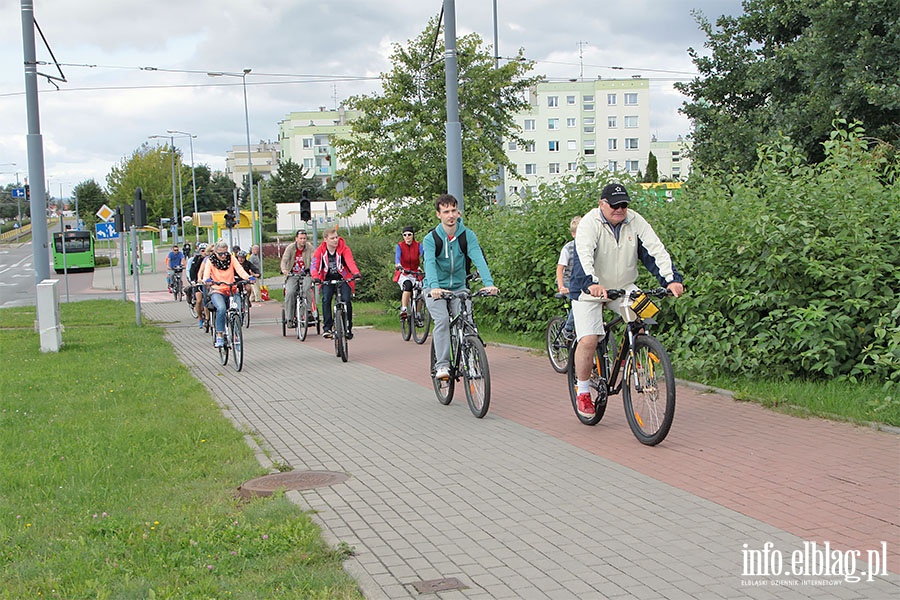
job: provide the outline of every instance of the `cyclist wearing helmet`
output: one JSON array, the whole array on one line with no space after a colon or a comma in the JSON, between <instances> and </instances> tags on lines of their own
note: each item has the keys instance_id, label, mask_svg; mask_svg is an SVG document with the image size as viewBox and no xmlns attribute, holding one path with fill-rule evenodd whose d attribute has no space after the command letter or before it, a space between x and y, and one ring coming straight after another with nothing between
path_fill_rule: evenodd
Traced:
<instances>
[{"instance_id":1,"label":"cyclist wearing helmet","mask_svg":"<svg viewBox=\"0 0 900 600\"><path fill-rule=\"evenodd\" d=\"M195 295L195 306L198 316L198 328L203 328L205 323L205 310L203 302L203 285L198 281L199 271L204 261L209 254L210 250L206 243L201 242L197 246L195 254L191 259L188 271L189 280L193 286L192 290Z\"/></svg>"},{"instance_id":2,"label":"cyclist wearing helmet","mask_svg":"<svg viewBox=\"0 0 900 600\"><path fill-rule=\"evenodd\" d=\"M236 257L239 263L247 273L256 278L260 276L259 270L255 268L251 261L249 261L249 254L245 251L241 250L237 252ZM250 297L248 293L248 301Z\"/></svg>"}]
</instances>

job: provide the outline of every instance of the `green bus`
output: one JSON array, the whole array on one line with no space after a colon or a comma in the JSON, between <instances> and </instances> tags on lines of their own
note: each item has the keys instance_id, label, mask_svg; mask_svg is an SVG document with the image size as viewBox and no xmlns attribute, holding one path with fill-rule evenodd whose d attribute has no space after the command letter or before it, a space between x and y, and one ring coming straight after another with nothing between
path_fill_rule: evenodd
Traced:
<instances>
[{"instance_id":1,"label":"green bus","mask_svg":"<svg viewBox=\"0 0 900 600\"><path fill-rule=\"evenodd\" d=\"M57 273L63 273L66 268L71 271L79 270L93 271L95 267L94 240L89 231L68 230L64 232L57 232L53 234L52 252L53 256L53 267ZM64 255L63 240L65 240L65 257Z\"/></svg>"}]
</instances>

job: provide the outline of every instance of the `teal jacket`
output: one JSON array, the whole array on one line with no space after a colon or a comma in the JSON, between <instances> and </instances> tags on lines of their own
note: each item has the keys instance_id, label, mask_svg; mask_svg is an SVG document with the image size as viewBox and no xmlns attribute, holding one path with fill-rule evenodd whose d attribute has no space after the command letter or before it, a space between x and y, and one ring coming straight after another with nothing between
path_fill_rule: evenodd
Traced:
<instances>
[{"instance_id":1,"label":"teal jacket","mask_svg":"<svg viewBox=\"0 0 900 600\"><path fill-rule=\"evenodd\" d=\"M458 238L465 230L466 234L467 250L472 265L478 272L485 287L494 285L491 275L476 235L474 231L466 229L460 219L457 224L456 236L452 241L448 241L444 228L440 224L434 229L443 242L440 256L435 255L435 240L430 230L422 239L425 277L423 284L424 289L439 288L455 291L466 288L465 258L459 245Z\"/></svg>"}]
</instances>

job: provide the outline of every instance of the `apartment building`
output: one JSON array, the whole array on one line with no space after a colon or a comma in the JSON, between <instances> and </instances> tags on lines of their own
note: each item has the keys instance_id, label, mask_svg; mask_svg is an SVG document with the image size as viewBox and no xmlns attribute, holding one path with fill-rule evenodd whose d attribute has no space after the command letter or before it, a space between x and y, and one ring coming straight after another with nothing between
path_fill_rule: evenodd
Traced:
<instances>
[{"instance_id":1,"label":"apartment building","mask_svg":"<svg viewBox=\"0 0 900 600\"><path fill-rule=\"evenodd\" d=\"M252 144L249 149L249 161L252 165L255 183L259 177L266 180L278 169L279 151L279 144L268 141L261 141L257 144ZM227 153L225 171L228 176L234 181L237 186L242 186L248 171L248 149L247 145L235 146Z\"/></svg>"},{"instance_id":2,"label":"apartment building","mask_svg":"<svg viewBox=\"0 0 900 600\"><path fill-rule=\"evenodd\" d=\"M605 169L615 172L627 172L634 175L645 170L650 148L649 80L637 77L629 79L571 80L563 82L545 82L537 84L530 92L530 109L516 115L515 119L522 128L522 137L530 141L522 147L511 141L506 142L506 153L526 181L522 182L506 177L506 195L511 204L535 191L540 180L575 171L581 161L590 170Z\"/></svg>"},{"instance_id":3,"label":"apartment building","mask_svg":"<svg viewBox=\"0 0 900 600\"><path fill-rule=\"evenodd\" d=\"M679 181L686 180L691 171L691 161L687 155L690 145L679 135L675 141L659 141L655 137L651 137L650 148L657 160L657 172L660 180Z\"/></svg>"},{"instance_id":4,"label":"apartment building","mask_svg":"<svg viewBox=\"0 0 900 600\"><path fill-rule=\"evenodd\" d=\"M301 165L325 184L340 167L330 142L335 138L346 135L350 132L350 122L359 115L358 111L345 110L342 106L336 110L328 110L323 106L317 111L302 111L289 113L279 124L280 160L290 160Z\"/></svg>"}]
</instances>

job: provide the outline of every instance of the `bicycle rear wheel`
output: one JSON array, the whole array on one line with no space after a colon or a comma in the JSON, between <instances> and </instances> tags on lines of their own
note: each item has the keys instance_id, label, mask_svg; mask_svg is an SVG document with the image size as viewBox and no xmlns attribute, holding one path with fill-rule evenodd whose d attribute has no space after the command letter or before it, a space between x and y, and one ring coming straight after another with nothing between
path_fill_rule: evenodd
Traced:
<instances>
[{"instance_id":1,"label":"bicycle rear wheel","mask_svg":"<svg viewBox=\"0 0 900 600\"><path fill-rule=\"evenodd\" d=\"M413 338L416 343L420 345L426 341L429 335L432 323L432 319L425 302L421 295L416 303L414 301L413 320Z\"/></svg>"},{"instance_id":2,"label":"bicycle rear wheel","mask_svg":"<svg viewBox=\"0 0 900 600\"><path fill-rule=\"evenodd\" d=\"M670 360L663 346L657 339L647 335L638 335L635 339L633 354L627 358L622 392L625 411L629 426L637 439L645 445L655 445L663 441L669 432L674 418L676 395L675 379Z\"/></svg>"},{"instance_id":3,"label":"bicycle rear wheel","mask_svg":"<svg viewBox=\"0 0 900 600\"><path fill-rule=\"evenodd\" d=\"M434 342L432 339L430 354L430 372L436 396L439 402L444 405L449 405L453 398L455 386L455 379L452 367L449 380L438 380L434 378L435 372L435 357Z\"/></svg>"},{"instance_id":4,"label":"bicycle rear wheel","mask_svg":"<svg viewBox=\"0 0 900 600\"><path fill-rule=\"evenodd\" d=\"M242 371L244 353L243 348L241 318L240 314L231 316L229 330L229 342L232 352L232 364L237 371Z\"/></svg>"},{"instance_id":5,"label":"bicycle rear wheel","mask_svg":"<svg viewBox=\"0 0 900 600\"><path fill-rule=\"evenodd\" d=\"M577 342L573 342L569 352L570 358L568 362L567 376L570 398L573 408L578 419L584 424L592 426L600 422L604 415L607 406L608 392L608 386L606 380L600 375L599 366L602 362L601 345L597 347L592 357L592 368L589 380L591 397L595 408L595 414L590 417L585 417L578 412L577 399L578 393L574 359Z\"/></svg>"},{"instance_id":6,"label":"bicycle rear wheel","mask_svg":"<svg viewBox=\"0 0 900 600\"><path fill-rule=\"evenodd\" d=\"M282 333L283 337L286 337L287 333L287 322L286 313L283 307L281 313Z\"/></svg>"},{"instance_id":7,"label":"bicycle rear wheel","mask_svg":"<svg viewBox=\"0 0 900 600\"><path fill-rule=\"evenodd\" d=\"M305 341L308 332L309 322L308 300L304 297L302 300L298 300L297 305L297 336L300 341Z\"/></svg>"},{"instance_id":8,"label":"bicycle rear wheel","mask_svg":"<svg viewBox=\"0 0 900 600\"><path fill-rule=\"evenodd\" d=\"M564 337L563 331L566 319L563 317L558 316L551 319L548 324L546 331L546 346L549 359L554 370L558 373L566 373L568 369L569 359L570 359L569 346Z\"/></svg>"},{"instance_id":9,"label":"bicycle rear wheel","mask_svg":"<svg viewBox=\"0 0 900 600\"><path fill-rule=\"evenodd\" d=\"M408 342L412 334L413 322L413 318L412 311L408 311L406 315L400 315L401 335L403 340Z\"/></svg>"},{"instance_id":10,"label":"bicycle rear wheel","mask_svg":"<svg viewBox=\"0 0 900 600\"><path fill-rule=\"evenodd\" d=\"M180 276L176 280L173 296L176 302L180 302L184 299L183 286L183 282Z\"/></svg>"},{"instance_id":11,"label":"bicycle rear wheel","mask_svg":"<svg viewBox=\"0 0 900 600\"><path fill-rule=\"evenodd\" d=\"M471 335L465 338L461 363L466 396L469 407L474 416L482 419L487 413L489 408L491 392L490 375L486 352L482 341L477 336Z\"/></svg>"}]
</instances>

